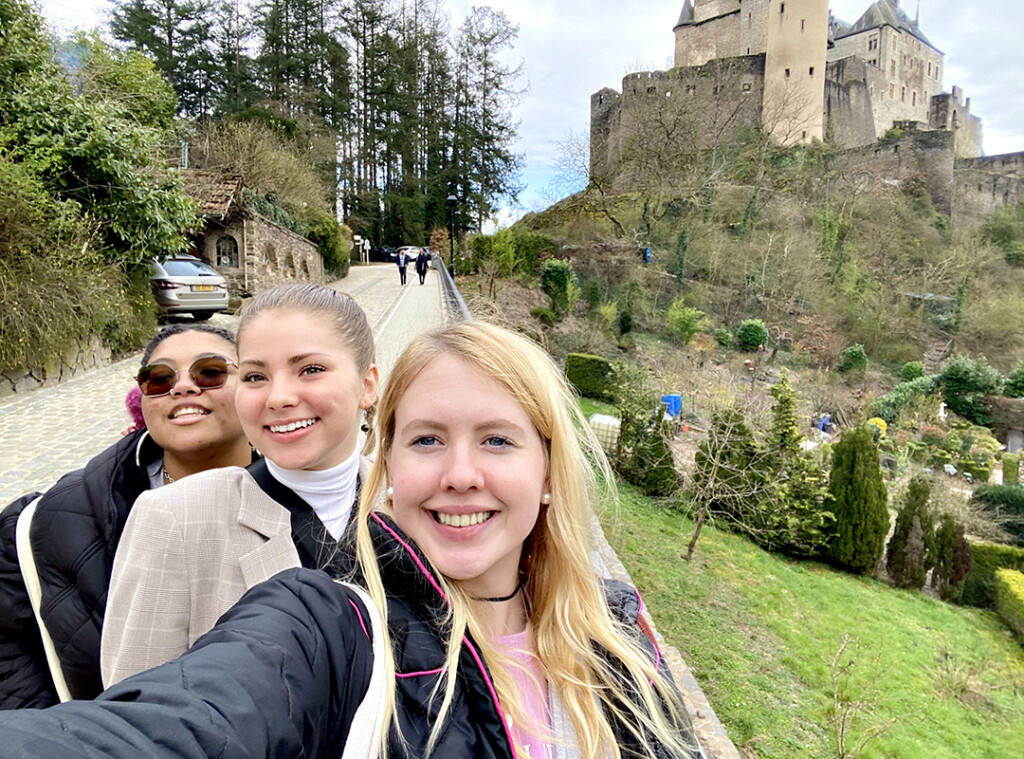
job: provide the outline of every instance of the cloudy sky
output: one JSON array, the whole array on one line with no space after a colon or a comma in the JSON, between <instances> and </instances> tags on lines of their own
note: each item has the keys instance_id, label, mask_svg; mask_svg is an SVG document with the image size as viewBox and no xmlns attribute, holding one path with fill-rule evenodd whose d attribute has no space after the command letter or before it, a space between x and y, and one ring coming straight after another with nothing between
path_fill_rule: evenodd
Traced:
<instances>
[{"instance_id":1,"label":"cloudy sky","mask_svg":"<svg viewBox=\"0 0 1024 759\"><path fill-rule=\"evenodd\" d=\"M559 140L588 128L590 94L604 87L620 88L623 76L634 71L670 68L674 47L673 29L684 0L490 0L489 6L504 12L521 28L513 62L524 61L524 83L530 86L517 108L520 130L518 150L526 155L522 206L528 210L538 206L552 175ZM987 155L1024 151L1024 54L1021 50L1021 35L1024 30L1024 3L1014 0L920 0L920 29L946 56L943 86L948 91L954 84L963 88L972 102L972 112L982 117L984 125L984 148ZM99 23L107 3L95 0L41 0L44 14L58 32L76 26L90 27ZM831 5L836 17L852 23L868 8L872 0L832 0ZM456 26L472 6L486 3L469 0L446 0ZM902 0L909 15L915 14L918 0Z\"/></svg>"}]
</instances>

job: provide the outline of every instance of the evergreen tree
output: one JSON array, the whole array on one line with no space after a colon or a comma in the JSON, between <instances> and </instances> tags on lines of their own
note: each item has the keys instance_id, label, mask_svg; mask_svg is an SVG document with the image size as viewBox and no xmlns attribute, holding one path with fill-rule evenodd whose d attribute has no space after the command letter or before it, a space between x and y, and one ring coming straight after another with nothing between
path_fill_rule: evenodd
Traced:
<instances>
[{"instance_id":1,"label":"evergreen tree","mask_svg":"<svg viewBox=\"0 0 1024 759\"><path fill-rule=\"evenodd\" d=\"M174 88L179 100L180 113L196 119L212 112L215 78L220 75L213 51L213 29L215 9L211 0L114 0L109 26L112 37L151 58L166 79Z\"/></svg>"},{"instance_id":2,"label":"evergreen tree","mask_svg":"<svg viewBox=\"0 0 1024 759\"><path fill-rule=\"evenodd\" d=\"M929 508L930 485L924 477L915 477L910 484L902 507L897 515L894 530L886 550L886 568L896 587L921 588L925 582L926 572L935 565L936 545L934 521ZM911 532L915 523L920 533L919 538L922 544L920 555L910 549Z\"/></svg>"},{"instance_id":3,"label":"evergreen tree","mask_svg":"<svg viewBox=\"0 0 1024 759\"><path fill-rule=\"evenodd\" d=\"M936 533L936 561L931 584L939 593L942 598L949 600L958 600L962 591L963 582L972 566L973 558L963 525L956 523L952 515L947 513L942 515Z\"/></svg>"},{"instance_id":4,"label":"evergreen tree","mask_svg":"<svg viewBox=\"0 0 1024 759\"><path fill-rule=\"evenodd\" d=\"M882 554L889 525L886 488L883 481L872 430L865 424L844 433L834 449L829 484L835 522L827 549L829 559L839 567L855 573L864 574L872 572Z\"/></svg>"}]
</instances>

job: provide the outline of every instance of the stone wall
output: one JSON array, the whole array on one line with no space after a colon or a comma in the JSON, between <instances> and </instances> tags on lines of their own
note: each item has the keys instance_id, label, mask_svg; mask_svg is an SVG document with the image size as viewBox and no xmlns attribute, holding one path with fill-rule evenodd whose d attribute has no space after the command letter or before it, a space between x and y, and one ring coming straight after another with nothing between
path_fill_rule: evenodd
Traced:
<instances>
[{"instance_id":1,"label":"stone wall","mask_svg":"<svg viewBox=\"0 0 1024 759\"><path fill-rule=\"evenodd\" d=\"M653 116L665 123L673 122L675 132L681 135L680 140L688 140L703 147L729 140L738 125L760 126L763 98L765 55L759 55L711 61L704 66L629 74L622 81L622 94L607 87L591 96L591 171L596 176L612 174L630 136L635 134L642 120Z\"/></svg>"},{"instance_id":2,"label":"stone wall","mask_svg":"<svg viewBox=\"0 0 1024 759\"><path fill-rule=\"evenodd\" d=\"M111 350L105 347L98 336L92 336L86 341L67 349L62 356L51 358L44 366L29 370L0 370L0 398L42 387L48 387L70 379L88 370L108 366L114 362L115 358Z\"/></svg>"},{"instance_id":3,"label":"stone wall","mask_svg":"<svg viewBox=\"0 0 1024 759\"><path fill-rule=\"evenodd\" d=\"M983 155L982 147L983 133L981 119L970 112L970 98L965 99L962 88L954 86L951 93L942 93L932 98L928 119L931 127L955 132L955 149L957 158L975 158Z\"/></svg>"},{"instance_id":4,"label":"stone wall","mask_svg":"<svg viewBox=\"0 0 1024 759\"><path fill-rule=\"evenodd\" d=\"M869 191L884 188L896 188L902 190L913 190L916 183L924 183L937 210L948 217L952 215L954 153L953 149L954 137L950 131L912 131L896 139L885 140L873 145L843 151L834 158L832 168L838 171L843 181L851 183L858 189Z\"/></svg>"},{"instance_id":5,"label":"stone wall","mask_svg":"<svg viewBox=\"0 0 1024 759\"><path fill-rule=\"evenodd\" d=\"M953 219L957 225L979 225L986 217L1003 205L1016 205L1024 200L1024 152L963 160L957 162L954 173L954 190Z\"/></svg>"},{"instance_id":6,"label":"stone wall","mask_svg":"<svg viewBox=\"0 0 1024 759\"><path fill-rule=\"evenodd\" d=\"M825 85L825 133L827 142L843 148L851 148L870 144L876 141L875 127L870 89L868 82L868 65L862 58L849 57L828 64Z\"/></svg>"},{"instance_id":7,"label":"stone wall","mask_svg":"<svg viewBox=\"0 0 1024 759\"><path fill-rule=\"evenodd\" d=\"M239 243L239 268L217 267L228 282L230 292L244 297L258 294L278 284L305 282L324 283L324 276L322 260L315 245L305 238L288 230L257 214L252 214L226 227Z\"/></svg>"}]
</instances>

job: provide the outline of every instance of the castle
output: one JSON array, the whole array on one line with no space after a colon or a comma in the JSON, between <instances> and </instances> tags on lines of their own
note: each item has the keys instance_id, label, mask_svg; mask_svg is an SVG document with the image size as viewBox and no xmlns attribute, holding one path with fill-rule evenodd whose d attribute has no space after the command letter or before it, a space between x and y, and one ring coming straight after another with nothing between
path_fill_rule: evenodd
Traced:
<instances>
[{"instance_id":1,"label":"castle","mask_svg":"<svg viewBox=\"0 0 1024 759\"><path fill-rule=\"evenodd\" d=\"M822 139L842 149L870 145L893 131L945 131L953 134L953 149L957 159L982 156L982 126L957 86L948 94L941 89L945 58L901 8L899 0L876 0L853 25L834 19L825 0L686 0L675 28L675 68L666 72L640 72L624 77L621 94L607 87L591 97L591 167L598 173L613 166L629 136L636 131L639 114L674 109L705 113L702 141L740 126L758 127L782 145Z\"/></svg>"}]
</instances>

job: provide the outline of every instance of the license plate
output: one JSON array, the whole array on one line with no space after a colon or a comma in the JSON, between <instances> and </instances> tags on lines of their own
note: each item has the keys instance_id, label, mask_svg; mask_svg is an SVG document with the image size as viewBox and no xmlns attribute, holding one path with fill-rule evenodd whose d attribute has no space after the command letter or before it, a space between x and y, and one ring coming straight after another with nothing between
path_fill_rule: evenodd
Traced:
<instances>
[{"instance_id":1,"label":"license plate","mask_svg":"<svg viewBox=\"0 0 1024 759\"><path fill-rule=\"evenodd\" d=\"M191 285L191 292L211 292L215 291L215 286L211 285Z\"/></svg>"}]
</instances>

